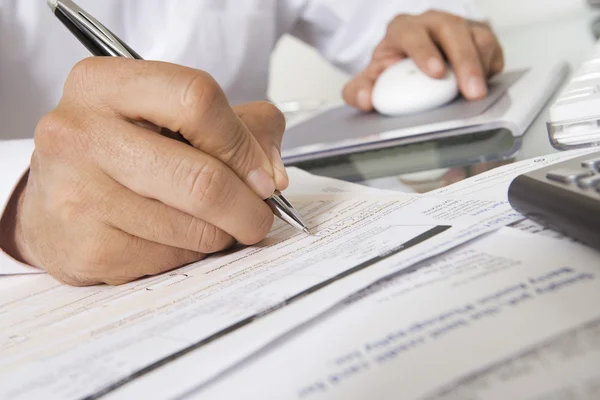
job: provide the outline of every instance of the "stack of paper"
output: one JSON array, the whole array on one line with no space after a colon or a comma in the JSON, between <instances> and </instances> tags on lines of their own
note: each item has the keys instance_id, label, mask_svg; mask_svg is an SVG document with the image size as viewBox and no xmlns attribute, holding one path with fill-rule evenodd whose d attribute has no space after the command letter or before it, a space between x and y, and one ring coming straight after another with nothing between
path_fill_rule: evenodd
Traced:
<instances>
[{"instance_id":1,"label":"stack of paper","mask_svg":"<svg viewBox=\"0 0 600 400\"><path fill-rule=\"evenodd\" d=\"M351 299L318 323L277 345L210 385L195 387L185 398L198 399L435 399L596 399L600 397L600 253L580 245L505 228L499 232L461 247L375 286Z\"/></svg>"},{"instance_id":2,"label":"stack of paper","mask_svg":"<svg viewBox=\"0 0 600 400\"><path fill-rule=\"evenodd\" d=\"M277 224L267 238L256 247L238 248L162 276L149 278L119 287L74 288L61 285L46 275L0 279L0 380L0 398L24 398L173 397L187 395L240 396L240 392L222 392L232 389L232 382L254 382L254 386L236 386L262 398L306 397L317 394L331 372L330 358L344 360L346 349L366 341L373 344L373 357L382 357L405 341L399 341L377 348L390 329L407 329L408 321L423 326L410 334L411 341L448 323L458 323L454 312L439 323L432 320L472 299L475 290L485 293L502 288L478 286L478 273L489 276L522 262L518 252L513 261L497 262L498 251L491 256L460 256L433 275L443 297L416 282L411 300L395 312L379 308L374 296L346 305L348 297L373 284L395 282L397 274L418 263L522 219L506 202L479 195L466 195L459 198L397 194L312 176L297 170L291 171L292 189L286 193L309 222L313 236L300 235L283 223ZM333 392L335 396L349 398L345 393L364 394L372 392L362 379L371 380L370 374L358 374L353 356L339 364L340 374L365 378L343 380L355 382L367 391L363 392L348 384L349 391ZM473 274L464 284L475 289L462 292L453 284L444 290L446 283L459 279L455 268L462 268ZM428 350L406 364L413 368L416 358L447 363L444 354ZM352 325L348 323L331 310L360 308ZM384 326L363 316L372 313L395 324ZM446 369L432 377L439 384L453 377ZM293 333L311 327L309 339ZM319 332L332 326L339 331L323 336ZM367 368L375 372L374 358L368 358ZM426 393L415 383L413 395ZM291 336L293 342L276 347ZM467 367L454 370L460 376ZM448 327L448 332L467 331ZM326 325L311 325L325 319ZM352 310L338 315L353 315ZM323 339L317 347L313 341ZM268 351L274 345L278 351Z\"/></svg>"}]
</instances>

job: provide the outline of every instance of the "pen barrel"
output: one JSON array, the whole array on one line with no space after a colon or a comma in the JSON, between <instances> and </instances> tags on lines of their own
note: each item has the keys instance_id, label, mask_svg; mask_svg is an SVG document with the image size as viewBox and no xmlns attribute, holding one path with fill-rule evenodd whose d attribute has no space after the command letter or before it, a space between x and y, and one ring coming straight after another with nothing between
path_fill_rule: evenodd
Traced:
<instances>
[{"instance_id":1,"label":"pen barrel","mask_svg":"<svg viewBox=\"0 0 600 400\"><path fill-rule=\"evenodd\" d=\"M108 45L104 43L95 36L84 26L78 21L73 19L69 15L64 13L60 8L56 8L54 14L85 47L95 56L111 56L118 57L122 56ZM132 58L140 60L143 58L112 32L105 28L121 46L127 50L132 56Z\"/></svg>"},{"instance_id":2,"label":"pen barrel","mask_svg":"<svg viewBox=\"0 0 600 400\"><path fill-rule=\"evenodd\" d=\"M104 56L121 57L142 60L142 57L102 24L70 0L62 0L54 3L49 3L55 15L84 46L95 56ZM301 216L287 200L277 191L276 193L265 201L271 208L275 215L295 228L310 234L308 229ZM181 134L157 127L155 131L162 135L182 142L191 145Z\"/></svg>"},{"instance_id":3,"label":"pen barrel","mask_svg":"<svg viewBox=\"0 0 600 400\"><path fill-rule=\"evenodd\" d=\"M95 56L107 56L108 49L100 43L87 35L84 30L80 29L77 23L72 20L59 9L55 9L55 15L72 34Z\"/></svg>"},{"instance_id":4,"label":"pen barrel","mask_svg":"<svg viewBox=\"0 0 600 400\"><path fill-rule=\"evenodd\" d=\"M131 48L117 36L113 33L111 32L115 39L132 55L134 59L140 60L144 59L142 57Z\"/></svg>"}]
</instances>

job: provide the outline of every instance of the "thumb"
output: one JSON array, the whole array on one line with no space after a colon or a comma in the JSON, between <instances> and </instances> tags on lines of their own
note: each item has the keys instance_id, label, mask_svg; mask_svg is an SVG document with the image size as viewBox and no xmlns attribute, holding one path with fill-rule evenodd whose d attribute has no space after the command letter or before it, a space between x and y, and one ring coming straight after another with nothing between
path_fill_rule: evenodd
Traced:
<instances>
[{"instance_id":1,"label":"thumb","mask_svg":"<svg viewBox=\"0 0 600 400\"><path fill-rule=\"evenodd\" d=\"M281 157L281 144L286 125L285 117L281 111L271 103L264 101L236 105L232 108L237 115L247 127L271 162L274 172L276 186L278 190L285 190L289 184L289 179Z\"/></svg>"}]
</instances>

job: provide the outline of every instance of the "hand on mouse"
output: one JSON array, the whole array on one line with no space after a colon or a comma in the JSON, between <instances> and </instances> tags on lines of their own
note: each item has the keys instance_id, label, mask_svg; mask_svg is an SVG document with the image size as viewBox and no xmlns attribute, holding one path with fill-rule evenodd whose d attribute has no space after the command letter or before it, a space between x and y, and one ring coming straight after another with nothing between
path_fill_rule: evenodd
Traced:
<instances>
[{"instance_id":1,"label":"hand on mouse","mask_svg":"<svg viewBox=\"0 0 600 400\"><path fill-rule=\"evenodd\" d=\"M389 24L386 35L374 51L370 64L344 87L343 97L347 103L361 110L369 111L373 109L372 92L375 81L386 68L404 58L410 58L428 75L434 78L444 77L446 72L445 58L449 62L455 73L460 91L466 99L473 100L484 98L487 93L487 78L501 72L504 67L504 59L502 47L490 27L486 23L471 21L448 13L437 11L429 11L419 15L399 15Z\"/></svg>"},{"instance_id":2,"label":"hand on mouse","mask_svg":"<svg viewBox=\"0 0 600 400\"><path fill-rule=\"evenodd\" d=\"M5 214L0 231L11 233L11 237L4 237L2 247L14 257L28 264L43 268L56 278L71 285L89 285L99 283L119 284L147 275L157 274L203 258L206 254L223 250L238 241L245 244L255 244L269 232L274 214L263 200L277 189L283 190L287 185L287 177L278 153L285 124L283 116L273 105L263 102L231 108L219 85L207 73L166 63L99 57L85 60L74 68L65 85L64 94L57 108L41 120L35 133L35 148L28 177L22 183ZM150 128L152 124L181 133L193 146L160 135Z\"/></svg>"}]
</instances>

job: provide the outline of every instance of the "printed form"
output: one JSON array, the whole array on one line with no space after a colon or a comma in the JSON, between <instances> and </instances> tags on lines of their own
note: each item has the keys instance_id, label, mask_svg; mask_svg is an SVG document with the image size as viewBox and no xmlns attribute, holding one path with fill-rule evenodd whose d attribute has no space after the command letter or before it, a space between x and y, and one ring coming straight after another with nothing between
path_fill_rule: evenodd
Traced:
<instances>
[{"instance_id":1,"label":"printed form","mask_svg":"<svg viewBox=\"0 0 600 400\"><path fill-rule=\"evenodd\" d=\"M465 399L475 400L600 398L600 252L568 240L560 240L547 235L535 235L511 228L504 229L459 247L430 261L419 264L362 291L314 323L242 364L211 384L198 386L181 397L185 399L219 399L233 398L256 399L409 399L438 400Z\"/></svg>"},{"instance_id":2,"label":"printed form","mask_svg":"<svg viewBox=\"0 0 600 400\"><path fill-rule=\"evenodd\" d=\"M586 148L555 153L537 157L498 167L486 172L445 187L430 192L426 195L439 196L453 198L461 198L467 196L471 198L483 199L499 201L508 201L508 191L512 180L521 174L527 173L559 162L597 151L593 148Z\"/></svg>"},{"instance_id":3,"label":"printed form","mask_svg":"<svg viewBox=\"0 0 600 400\"><path fill-rule=\"evenodd\" d=\"M0 286L0 398L97 398L128 387L172 364L183 365L193 355L202 357L188 372L190 380L178 387L181 392L207 382L287 333L316 317L368 285L425 259L522 218L503 201L434 198L381 191L317 177L294 169L290 177L296 188L286 193L306 219L314 235L299 234L284 223L277 223L266 239L258 245L223 253L164 275L149 278L118 287L75 288L61 285L46 275L2 278Z\"/></svg>"},{"instance_id":4,"label":"printed form","mask_svg":"<svg viewBox=\"0 0 600 400\"><path fill-rule=\"evenodd\" d=\"M209 359L217 360L227 354L231 348L236 348L241 355L256 350L248 343L282 343L296 331L290 331L289 335L277 336L272 332L280 332L278 326L294 326L293 321L286 320L286 316L292 318L296 315L301 315L303 311L293 309L305 306L315 310L328 301L328 297L322 299L323 292L314 294L302 302L288 306L288 314L271 314L262 319L260 323L235 332L212 346L200 349L175 360L164 367L146 375L112 393L106 398L115 399L126 399L150 393L167 397L174 397L187 393L195 393L205 380L196 380L196 374L203 370L202 377L206 373L203 368L204 360ZM520 162L514 165L496 169L468 179L443 190L450 193L459 192L455 196L461 198L491 199L498 198L506 200L506 193L511 180L519 174L537 168L541 164L547 164L578 156L584 152L577 150ZM565 243L573 244L573 247L559 247L566 254L574 254L574 259L578 259L580 245L558 233L545 228L531 221L522 219L517 222L509 225L515 228L514 232L520 231L534 234L538 236L560 239ZM305 180L306 186L295 186L302 190L317 191L324 187L328 191L363 191L360 187L342 182L313 177L309 180ZM493 255L512 248L509 241L490 239L487 244L497 243L496 253L484 255L482 259L467 257L459 263L468 265L482 260L491 263L501 258ZM318 360L321 354L328 355L323 348L302 347L309 357ZM389 318L396 315L393 309L388 316L374 308L373 312L381 318ZM445 265L445 269L449 274L458 273L461 269L454 271L452 265ZM291 360L284 371L295 371L295 365ZM353 278L360 279L360 274L345 279L345 283L350 284ZM375 195L382 193L374 189L364 189ZM438 292L426 292L426 296L438 296ZM347 334L346 328L342 325L339 334ZM261 377L255 376L257 383L265 384ZM309 324L295 330L309 329L313 326ZM549 242L539 246L553 246L554 242ZM527 241L531 236L523 236L519 239ZM281 368L281 365L271 364L272 368ZM322 336L323 342L327 343L328 337ZM413 271L415 267L408 267L407 272ZM445 260L445 254L438 257ZM323 314L317 321L329 314ZM165 385L167 381L174 385ZM234 381L227 384L238 384ZM443 292L439 292L440 300ZM263 349L269 349L268 344ZM418 307L413 310L419 311Z\"/></svg>"}]
</instances>

